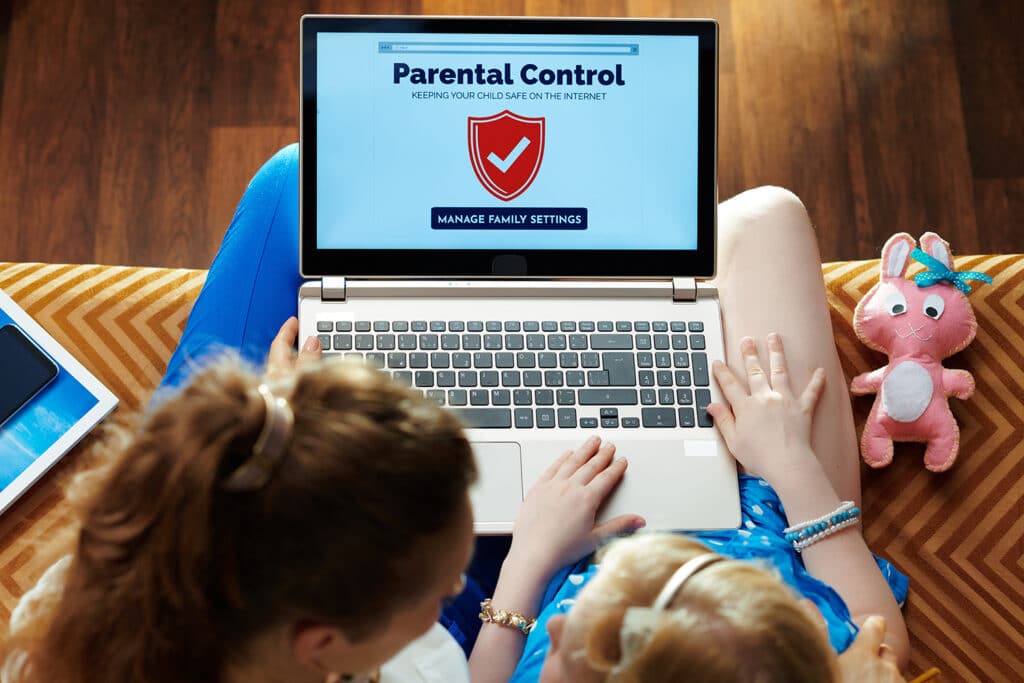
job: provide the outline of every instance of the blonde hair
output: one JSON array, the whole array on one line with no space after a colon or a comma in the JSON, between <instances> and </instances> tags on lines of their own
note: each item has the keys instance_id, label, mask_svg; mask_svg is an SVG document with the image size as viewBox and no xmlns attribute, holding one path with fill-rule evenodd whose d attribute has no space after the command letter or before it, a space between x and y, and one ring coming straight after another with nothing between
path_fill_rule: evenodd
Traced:
<instances>
[{"instance_id":1,"label":"blonde hair","mask_svg":"<svg viewBox=\"0 0 1024 683\"><path fill-rule=\"evenodd\" d=\"M621 630L627 607L650 606L673 573L687 561L709 550L689 537L673 534L643 534L614 542L604 551L601 562L602 594L594 597L584 633L584 658L590 668L604 674L606 683L657 683L684 680L694 683L826 683L835 680L834 655L823 633L797 601L792 591L773 575L751 563L734 560L716 562L692 575L668 606L652 632L631 656L622 661Z\"/></svg>"},{"instance_id":2,"label":"blonde hair","mask_svg":"<svg viewBox=\"0 0 1024 683\"><path fill-rule=\"evenodd\" d=\"M268 416L267 404L256 388L265 379L233 357L202 370L182 391L157 407L134 432L107 451L105 464L77 482L75 496L77 535L61 592L5 642L0 658L16 664L4 671L4 683L42 683L216 681L230 662L245 655L254 638L276 625L309 618L335 625L355 642L378 632L401 606L420 597L435 581L434 547L467 511L467 489L477 475L470 447L457 420L432 402L366 367L333 361L310 367L272 383L274 394L287 398L294 413L294 426L279 465L265 486L244 492L227 491L223 482L248 458Z\"/></svg>"}]
</instances>

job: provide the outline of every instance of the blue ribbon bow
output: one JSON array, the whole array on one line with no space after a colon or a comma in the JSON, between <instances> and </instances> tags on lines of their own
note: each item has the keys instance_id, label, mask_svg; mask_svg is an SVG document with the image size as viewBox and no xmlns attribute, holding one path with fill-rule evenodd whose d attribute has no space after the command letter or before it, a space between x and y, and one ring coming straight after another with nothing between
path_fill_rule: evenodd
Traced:
<instances>
[{"instance_id":1,"label":"blue ribbon bow","mask_svg":"<svg viewBox=\"0 0 1024 683\"><path fill-rule=\"evenodd\" d=\"M916 247L911 253L911 257L926 266L929 270L916 274L914 280L918 287L928 287L942 281L949 282L966 295L971 292L971 288L967 281L976 280L989 284L993 282L992 277L976 271L956 271L949 268L943 263L920 249Z\"/></svg>"}]
</instances>

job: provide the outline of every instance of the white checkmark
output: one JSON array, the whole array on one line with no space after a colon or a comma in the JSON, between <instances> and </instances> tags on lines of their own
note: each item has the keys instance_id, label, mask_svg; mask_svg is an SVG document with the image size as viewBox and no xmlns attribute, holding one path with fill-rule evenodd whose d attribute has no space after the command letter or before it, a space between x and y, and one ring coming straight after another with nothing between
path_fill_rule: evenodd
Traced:
<instances>
[{"instance_id":1,"label":"white checkmark","mask_svg":"<svg viewBox=\"0 0 1024 683\"><path fill-rule=\"evenodd\" d=\"M489 153L487 160L491 162L495 167L503 173L506 173L519 157L526 148L530 145L531 140L524 135L507 156L503 159L493 152Z\"/></svg>"}]
</instances>

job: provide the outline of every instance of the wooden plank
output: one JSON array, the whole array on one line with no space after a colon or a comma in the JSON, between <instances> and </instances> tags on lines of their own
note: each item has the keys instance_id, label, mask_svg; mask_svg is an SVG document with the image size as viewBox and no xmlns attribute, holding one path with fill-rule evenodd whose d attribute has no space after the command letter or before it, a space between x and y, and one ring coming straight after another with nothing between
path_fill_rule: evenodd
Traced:
<instances>
[{"instance_id":1,"label":"wooden plank","mask_svg":"<svg viewBox=\"0 0 1024 683\"><path fill-rule=\"evenodd\" d=\"M853 66L848 70L856 84L857 108L871 224L876 241L876 251L859 257L876 257L886 236L900 230L917 235L932 228L949 240L956 254L976 253L980 247L975 219L970 166L947 4L937 0L915 3L915 12L899 12L884 4L862 0L836 0L838 27L849 36L842 59ZM830 182L839 183L838 176L826 176Z\"/></svg>"},{"instance_id":2,"label":"wooden plank","mask_svg":"<svg viewBox=\"0 0 1024 683\"><path fill-rule=\"evenodd\" d=\"M3 190L0 194L0 222L3 238L0 242L0 260L88 262L92 260L97 208L99 158L104 142L102 137L106 84L101 74L108 60L107 51L112 15L103 3L93 3L88 0L68 0L58 13L50 4L39 0L20 4L12 15L6 41L8 58L3 74L4 106L0 120L0 174Z\"/></svg>"},{"instance_id":3,"label":"wooden plank","mask_svg":"<svg viewBox=\"0 0 1024 683\"><path fill-rule=\"evenodd\" d=\"M0 112L2 112L3 96L3 89L4 76L7 58L8 46L8 39L10 28L12 13L12 4L6 2L0 4Z\"/></svg>"},{"instance_id":4,"label":"wooden plank","mask_svg":"<svg viewBox=\"0 0 1024 683\"><path fill-rule=\"evenodd\" d=\"M794 3L733 3L731 16L736 65L735 82L738 104L743 187L773 184L789 188L801 197L817 227L822 257L826 260L858 258L857 246L846 133L841 61L836 51L836 13L829 0L808 0Z\"/></svg>"},{"instance_id":5,"label":"wooden plank","mask_svg":"<svg viewBox=\"0 0 1024 683\"><path fill-rule=\"evenodd\" d=\"M96 243L95 258L100 263L189 267L206 267L213 255L204 237L207 150L212 80L211 56L214 52L214 7L207 0L193 0L176 4L174 11L147 2L118 5L107 50L113 58L103 75L106 83L106 114L102 128L105 140L100 177L98 233L104 237Z\"/></svg>"},{"instance_id":6,"label":"wooden plank","mask_svg":"<svg viewBox=\"0 0 1024 683\"><path fill-rule=\"evenodd\" d=\"M985 236L985 251L995 253L1024 253L1024 197L1024 177L1000 179L979 179L974 182L974 191L979 232Z\"/></svg>"},{"instance_id":7,"label":"wooden plank","mask_svg":"<svg viewBox=\"0 0 1024 683\"><path fill-rule=\"evenodd\" d=\"M206 184L208 188L204 240L208 251L212 254L218 246L221 238L231 221L238 202L256 171L276 152L282 147L298 140L298 130L296 126L276 127L218 127L210 131Z\"/></svg>"},{"instance_id":8,"label":"wooden plank","mask_svg":"<svg viewBox=\"0 0 1024 683\"><path fill-rule=\"evenodd\" d=\"M1024 138L1021 134L1021 113L1024 109L1024 51L1020 48L1024 32L1024 14L1019 3L965 3L949 1L950 21L960 81L964 115L972 168L975 178L1003 178L1024 177Z\"/></svg>"}]
</instances>

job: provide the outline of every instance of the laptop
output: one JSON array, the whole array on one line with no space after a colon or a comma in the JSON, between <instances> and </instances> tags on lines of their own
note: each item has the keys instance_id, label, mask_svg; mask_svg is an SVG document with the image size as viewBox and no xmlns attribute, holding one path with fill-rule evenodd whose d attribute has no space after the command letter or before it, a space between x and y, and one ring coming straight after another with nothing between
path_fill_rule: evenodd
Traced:
<instances>
[{"instance_id":1,"label":"laptop","mask_svg":"<svg viewBox=\"0 0 1024 683\"><path fill-rule=\"evenodd\" d=\"M319 334L325 353L363 359L461 415L481 474L471 494L477 533L509 533L525 492L557 456L597 433L631 463L622 482L600 512L600 520L629 512L643 515L652 529L710 529L736 527L740 521L736 468L704 408L719 397L708 372L712 359L724 357L720 311L714 286L716 228L717 26L713 21L325 16L304 16L301 21L300 264L300 337Z\"/></svg>"}]
</instances>

